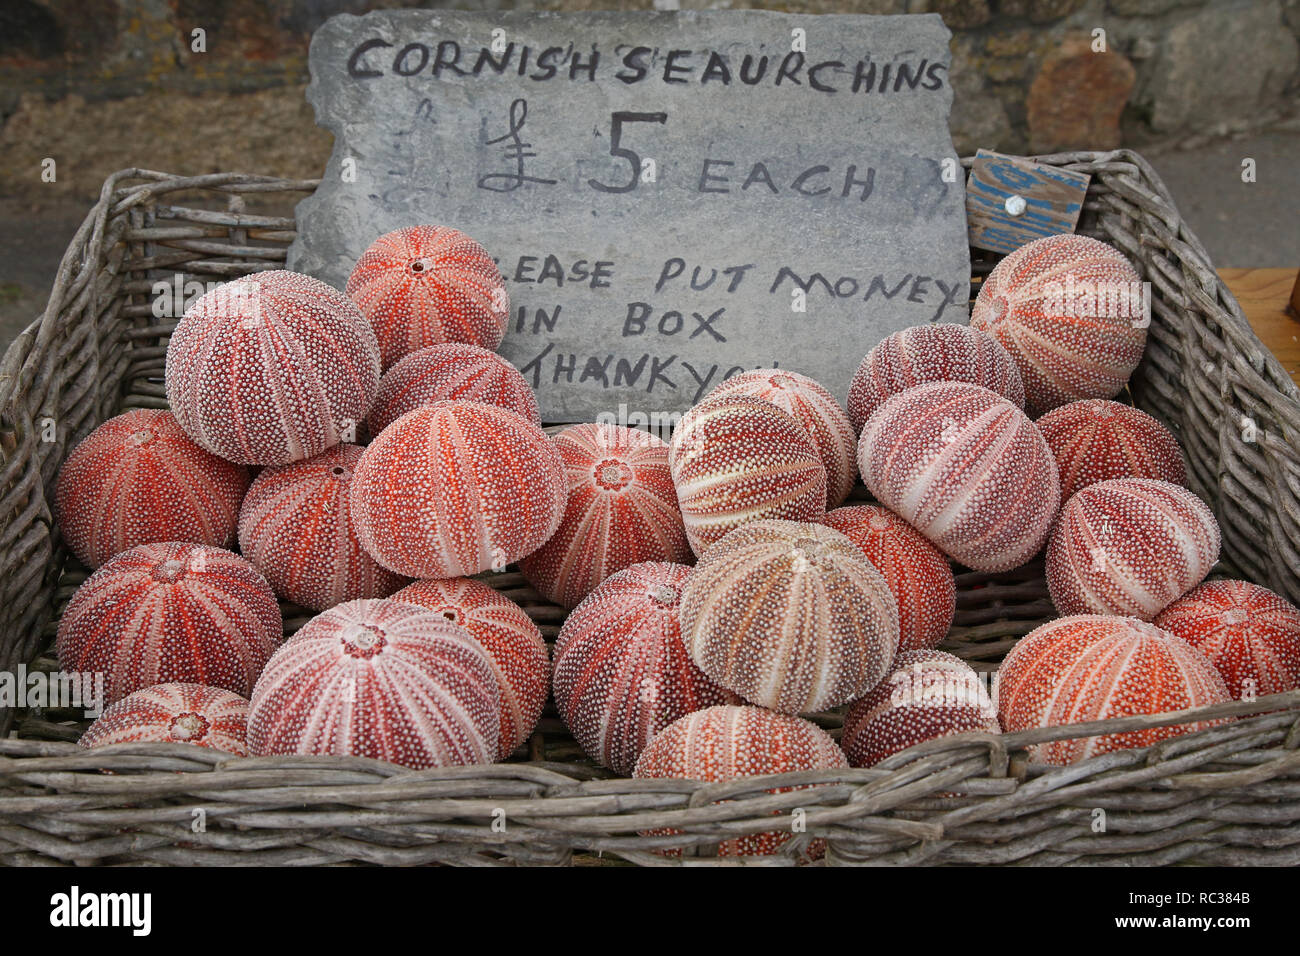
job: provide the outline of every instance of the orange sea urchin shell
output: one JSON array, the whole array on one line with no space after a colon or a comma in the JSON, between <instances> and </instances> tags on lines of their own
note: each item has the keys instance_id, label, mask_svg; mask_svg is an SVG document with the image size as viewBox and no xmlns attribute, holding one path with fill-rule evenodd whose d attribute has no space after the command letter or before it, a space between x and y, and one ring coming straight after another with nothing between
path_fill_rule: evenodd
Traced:
<instances>
[{"instance_id":1,"label":"orange sea urchin shell","mask_svg":"<svg viewBox=\"0 0 1300 956\"><path fill-rule=\"evenodd\" d=\"M751 776L808 770L846 768L846 756L829 735L807 720L751 706L717 705L683 716L660 732L643 752L633 774L639 778L682 778L713 782ZM723 841L718 847L718 856L771 855L793 837L789 827ZM814 842L805 855L810 858L820 855L820 847Z\"/></svg>"},{"instance_id":2,"label":"orange sea urchin shell","mask_svg":"<svg viewBox=\"0 0 1300 956\"><path fill-rule=\"evenodd\" d=\"M554 445L538 427L509 410L480 403L457 401L419 408L400 417L369 445L353 471L350 508L359 539L376 561L397 573L413 577L441 578L468 576L490 569L499 570L541 547L559 527L566 501L563 465Z\"/></svg>"},{"instance_id":3,"label":"orange sea urchin shell","mask_svg":"<svg viewBox=\"0 0 1300 956\"><path fill-rule=\"evenodd\" d=\"M109 706L77 741L81 746L92 747L141 742L186 743L210 748L240 756L247 756L246 731L248 700L223 689L193 683L163 683L141 689Z\"/></svg>"},{"instance_id":4,"label":"orange sea urchin shell","mask_svg":"<svg viewBox=\"0 0 1300 956\"><path fill-rule=\"evenodd\" d=\"M383 369L388 369L400 359L423 347L457 341L496 350L502 341L511 306L500 272L489 254L478 242L456 229L430 224L394 230L379 237L360 257L346 284L346 291L372 325L379 341Z\"/></svg>"},{"instance_id":5,"label":"orange sea urchin shell","mask_svg":"<svg viewBox=\"0 0 1300 956\"><path fill-rule=\"evenodd\" d=\"M693 560L668 466L668 445L649 433L612 424L579 424L559 432L552 440L563 461L567 480L567 505L558 530L541 548L519 562L522 572L544 598L572 609L612 573L644 561L684 562Z\"/></svg>"},{"instance_id":6,"label":"orange sea urchin shell","mask_svg":"<svg viewBox=\"0 0 1300 956\"><path fill-rule=\"evenodd\" d=\"M1225 683L1206 656L1181 639L1152 625L1130 618L1079 614L1046 623L1018 641L999 668L997 690L1000 722L1004 732L1176 711L1230 701ZM1210 721L1034 744L1029 751L1035 762L1060 765L1125 748L1145 747L1165 739L1211 726Z\"/></svg>"},{"instance_id":7,"label":"orange sea urchin shell","mask_svg":"<svg viewBox=\"0 0 1300 956\"><path fill-rule=\"evenodd\" d=\"M856 505L835 509L827 513L821 523L845 535L883 576L899 607L900 651L935 647L944 640L953 622L956 606L956 583L949 562L937 548L894 513L880 506Z\"/></svg>"},{"instance_id":8,"label":"orange sea urchin shell","mask_svg":"<svg viewBox=\"0 0 1300 956\"><path fill-rule=\"evenodd\" d=\"M169 682L204 683L246 696L283 635L280 611L269 584L246 559L221 548L173 542L143 545L114 556L84 582L71 599L60 621L56 642L59 661L64 671L105 673L105 702L110 704L142 688Z\"/></svg>"},{"instance_id":9,"label":"orange sea urchin shell","mask_svg":"<svg viewBox=\"0 0 1300 956\"><path fill-rule=\"evenodd\" d=\"M386 597L407 582L405 578L378 564L360 544L349 511L349 489L353 472L364 451L359 445L341 444L307 460L263 469L250 488L240 512L239 539L241 552L261 571L279 596L317 612L353 599Z\"/></svg>"},{"instance_id":10,"label":"orange sea urchin shell","mask_svg":"<svg viewBox=\"0 0 1300 956\"><path fill-rule=\"evenodd\" d=\"M1098 481L1126 477L1158 479L1181 485L1186 483L1185 471L1178 443L1171 432L1153 417L1134 407L1110 400L1092 399L1068 403L1041 417L1036 423L1057 460L1062 488L1062 500L1066 501L1080 488Z\"/></svg>"},{"instance_id":11,"label":"orange sea urchin shell","mask_svg":"<svg viewBox=\"0 0 1300 956\"><path fill-rule=\"evenodd\" d=\"M1300 687L1300 610L1269 589L1242 580L1217 580L1203 583L1166 608L1154 621L1156 625L1184 639L1207 656L1224 678L1230 692L1237 699L1281 693Z\"/></svg>"},{"instance_id":12,"label":"orange sea urchin shell","mask_svg":"<svg viewBox=\"0 0 1300 956\"><path fill-rule=\"evenodd\" d=\"M233 543L239 507L251 480L247 469L221 458L196 444L185 434L169 411L137 408L105 421L73 449L60 468L56 496L60 531L69 548L88 568L97 568L114 555L138 545L167 541L189 542L224 547Z\"/></svg>"},{"instance_id":13,"label":"orange sea urchin shell","mask_svg":"<svg viewBox=\"0 0 1300 956\"><path fill-rule=\"evenodd\" d=\"M641 752L661 729L687 713L731 700L730 695L707 678L691 660L683 643L678 618L681 592L691 572L686 566L664 562L636 564L609 577L567 618L556 644L554 693L558 710L577 741L591 757L620 774L630 774Z\"/></svg>"}]
</instances>

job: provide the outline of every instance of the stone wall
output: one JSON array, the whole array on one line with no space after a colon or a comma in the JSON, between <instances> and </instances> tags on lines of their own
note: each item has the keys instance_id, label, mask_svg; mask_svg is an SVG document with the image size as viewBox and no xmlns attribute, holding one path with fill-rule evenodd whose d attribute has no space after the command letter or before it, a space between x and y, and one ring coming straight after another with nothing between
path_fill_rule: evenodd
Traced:
<instances>
[{"instance_id":1,"label":"stone wall","mask_svg":"<svg viewBox=\"0 0 1300 956\"><path fill-rule=\"evenodd\" d=\"M43 187L90 199L108 172L133 165L184 173L239 170L295 177L319 176L330 149L330 135L317 128L304 98L307 42L313 29L332 14L403 5L519 9L640 9L676 7L674 0L491 0L477 4L382 3L371 0L4 0L0 19L0 195L28 195L41 180L42 161L55 160L55 181ZM954 32L954 139L963 154L981 146L1015 152L1114 147L1200 138L1294 120L1300 89L1300 0L792 0L770 3L682 0L681 6L761 7L792 12L940 13Z\"/></svg>"}]
</instances>

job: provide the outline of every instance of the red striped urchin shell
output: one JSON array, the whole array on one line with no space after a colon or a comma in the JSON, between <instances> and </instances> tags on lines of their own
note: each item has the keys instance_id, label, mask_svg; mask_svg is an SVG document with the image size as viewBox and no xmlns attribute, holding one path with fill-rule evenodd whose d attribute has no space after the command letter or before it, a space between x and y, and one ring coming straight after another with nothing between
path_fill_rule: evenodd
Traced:
<instances>
[{"instance_id":1,"label":"red striped urchin shell","mask_svg":"<svg viewBox=\"0 0 1300 956\"><path fill-rule=\"evenodd\" d=\"M541 424L537 401L532 389L517 369L501 356L479 346L461 343L448 343L424 348L404 357L390 368L381 379L377 396L367 419L370 434L375 437L394 420L413 409L445 400L471 400L510 409L537 425Z\"/></svg>"},{"instance_id":2,"label":"red striped urchin shell","mask_svg":"<svg viewBox=\"0 0 1300 956\"><path fill-rule=\"evenodd\" d=\"M1000 723L1005 733L1038 728L1177 711L1230 701L1226 685L1207 657L1180 638L1157 627L1132 618L1092 615L1063 617L1040 626L1015 644L998 671L997 695ZM1030 756L1037 763L1063 765L1117 750L1149 746L1167 738L1190 733L1224 721L1216 720L1030 745Z\"/></svg>"},{"instance_id":3,"label":"red striped urchin shell","mask_svg":"<svg viewBox=\"0 0 1300 956\"><path fill-rule=\"evenodd\" d=\"M347 282L346 290L372 325L378 337L385 370L418 349L448 342L464 342L495 350L503 339L510 308L504 283L494 260L478 242L452 227L423 225L394 230L381 236L362 254Z\"/></svg>"},{"instance_id":4,"label":"red striped urchin shell","mask_svg":"<svg viewBox=\"0 0 1300 956\"><path fill-rule=\"evenodd\" d=\"M167 399L182 429L200 445L232 462L273 466L311 457L342 441L356 441L356 431L374 399L379 383L378 345L374 333L350 299L321 281L289 271L260 272L222 285L202 296L188 309L170 338L166 364Z\"/></svg>"},{"instance_id":5,"label":"red striped urchin shell","mask_svg":"<svg viewBox=\"0 0 1300 956\"><path fill-rule=\"evenodd\" d=\"M1106 399L1090 399L1069 403L1053 410L1038 420L1037 424L1057 460L1062 488L1062 500L1067 500L1081 487L1103 480L1128 477L1159 479L1182 485L1186 479L1180 448L1173 434L1151 415L1131 406Z\"/></svg>"},{"instance_id":6,"label":"red striped urchin shell","mask_svg":"<svg viewBox=\"0 0 1300 956\"><path fill-rule=\"evenodd\" d=\"M92 569L130 547L162 541L185 541L222 547L233 544L238 510L250 480L247 468L225 461L193 442L182 430L169 410L135 409L103 422L74 448L59 470L56 503L62 538L78 559Z\"/></svg>"},{"instance_id":7,"label":"red striped urchin shell","mask_svg":"<svg viewBox=\"0 0 1300 956\"><path fill-rule=\"evenodd\" d=\"M817 382L807 376L778 369L759 369L738 374L720 384L709 393L705 400L730 395L746 395L771 402L792 416L805 430L820 458L827 474L827 507L834 507L846 499L857 478L856 451L856 432L844 410L830 392Z\"/></svg>"},{"instance_id":8,"label":"red striped urchin shell","mask_svg":"<svg viewBox=\"0 0 1300 956\"><path fill-rule=\"evenodd\" d=\"M970 327L948 323L919 325L896 332L881 341L865 356L852 380L848 397L848 413L854 429L859 432L876 409L893 395L921 384L946 381L970 383L991 389L1023 410L1025 403L1024 385L1018 368L1010 353L994 337Z\"/></svg>"},{"instance_id":9,"label":"red striped urchin shell","mask_svg":"<svg viewBox=\"0 0 1300 956\"><path fill-rule=\"evenodd\" d=\"M971 327L994 335L1014 357L1024 382L1027 408L1036 415L1081 398L1112 398L1122 390L1141 359L1146 341L1148 318L1143 312L1141 280L1126 256L1107 244L1082 235L1066 234L1043 237L1021 246L1001 261L984 281L972 310Z\"/></svg>"},{"instance_id":10,"label":"red striped urchin shell","mask_svg":"<svg viewBox=\"0 0 1300 956\"><path fill-rule=\"evenodd\" d=\"M242 553L263 573L278 596L317 612L352 599L386 597L407 583L407 579L376 563L358 540L349 511L349 488L354 470L364 451L358 445L342 444L304 461L264 469L250 487L239 518L239 542Z\"/></svg>"},{"instance_id":11,"label":"red striped urchin shell","mask_svg":"<svg viewBox=\"0 0 1300 956\"><path fill-rule=\"evenodd\" d=\"M716 782L751 776L848 767L844 753L830 736L807 720L751 706L717 705L682 716L660 732L643 752L633 772L636 778L680 778ZM718 856L771 855L793 836L792 827L742 836L718 844ZM820 855L816 843L808 851L809 858ZM786 787L769 791L777 794L794 788Z\"/></svg>"},{"instance_id":12,"label":"red striped urchin shell","mask_svg":"<svg viewBox=\"0 0 1300 956\"><path fill-rule=\"evenodd\" d=\"M1014 569L1031 559L1043 545L1061 501L1056 463L1038 428L1013 403L980 386L963 383L929 383L895 395L878 408L864 428L859 442L859 462L864 482L874 496L957 562L976 570L990 572Z\"/></svg>"},{"instance_id":13,"label":"red striped urchin shell","mask_svg":"<svg viewBox=\"0 0 1300 956\"><path fill-rule=\"evenodd\" d=\"M375 758L415 769L493 762L499 749L500 693L488 653L466 630L448 622L440 612L390 599L348 601L312 619L275 653L257 683L250 702L248 741L250 754L333 754Z\"/></svg>"},{"instance_id":14,"label":"red striped urchin shell","mask_svg":"<svg viewBox=\"0 0 1300 956\"><path fill-rule=\"evenodd\" d=\"M686 583L680 610L682 635L690 655L708 677L751 702L786 714L832 708L861 696L881 681L898 649L899 634L897 606L885 580L846 536L821 525L766 519L739 527L708 550Z\"/></svg>"},{"instance_id":15,"label":"red striped urchin shell","mask_svg":"<svg viewBox=\"0 0 1300 956\"><path fill-rule=\"evenodd\" d=\"M1194 493L1172 483L1151 479L1114 479L1091 484L1079 490L1063 507L1046 551L1046 577L1052 599L1061 614L1096 613L1135 617L1148 621L1204 579L1219 557L1220 530L1210 509Z\"/></svg>"},{"instance_id":16,"label":"red striped urchin shell","mask_svg":"<svg viewBox=\"0 0 1300 956\"><path fill-rule=\"evenodd\" d=\"M185 543L156 543L130 549L109 560L79 587L60 618L56 650L63 670L105 673L105 703L113 703L136 691L158 683L189 682L205 684L247 695L283 634L280 612L270 585L246 559L224 549Z\"/></svg>"},{"instance_id":17,"label":"red striped urchin shell","mask_svg":"<svg viewBox=\"0 0 1300 956\"><path fill-rule=\"evenodd\" d=\"M693 562L669 469L667 443L646 432L612 424L579 424L563 430L552 438L564 464L567 481L567 506L558 530L541 548L520 562L521 571L545 599L573 609L602 581L615 572L643 561Z\"/></svg>"},{"instance_id":18,"label":"red striped urchin shell","mask_svg":"<svg viewBox=\"0 0 1300 956\"><path fill-rule=\"evenodd\" d=\"M500 569L541 547L559 527L566 501L564 469L558 451L541 429L509 410L481 403L456 401L416 409L399 418L372 442L353 471L350 509L361 543L380 564L409 577L445 578L472 575L488 569Z\"/></svg>"},{"instance_id":19,"label":"red striped urchin shell","mask_svg":"<svg viewBox=\"0 0 1300 956\"><path fill-rule=\"evenodd\" d=\"M690 545L697 555L728 532L748 521L766 518L814 521L824 516L827 497L827 475L808 433L793 417L770 402L744 395L729 395L703 402L686 412L675 429L670 442L669 464Z\"/></svg>"},{"instance_id":20,"label":"red striped urchin shell","mask_svg":"<svg viewBox=\"0 0 1300 956\"><path fill-rule=\"evenodd\" d=\"M880 506L860 505L839 508L828 512L821 523L847 537L883 576L899 608L900 651L934 647L943 641L954 620L956 601L956 583L949 562L937 548L894 513Z\"/></svg>"},{"instance_id":21,"label":"red striped urchin shell","mask_svg":"<svg viewBox=\"0 0 1300 956\"><path fill-rule=\"evenodd\" d=\"M1000 733L996 710L978 674L965 662L951 654L931 649L900 652L886 678L866 696L854 703L846 714L841 744L853 767L870 767L892 755L924 741L969 732Z\"/></svg>"},{"instance_id":22,"label":"red striped urchin shell","mask_svg":"<svg viewBox=\"0 0 1300 956\"><path fill-rule=\"evenodd\" d=\"M1165 609L1154 621L1155 625L1182 638L1207 656L1222 676L1233 698L1240 699L1286 692L1300 687L1300 610L1270 589L1242 580L1218 580L1203 583Z\"/></svg>"},{"instance_id":23,"label":"red striped urchin shell","mask_svg":"<svg viewBox=\"0 0 1300 956\"><path fill-rule=\"evenodd\" d=\"M444 580L425 580L414 582L394 595L392 599L422 606L434 611L451 623L463 628L482 645L492 663L501 695L499 743L497 759L504 760L531 735L544 708L550 687L550 661L546 644L538 627L518 604L483 582L464 577Z\"/></svg>"},{"instance_id":24,"label":"red striped urchin shell","mask_svg":"<svg viewBox=\"0 0 1300 956\"><path fill-rule=\"evenodd\" d=\"M247 756L246 731L248 700L223 689L195 683L162 683L139 690L109 706L77 742L86 747L142 742L188 743L242 756Z\"/></svg>"},{"instance_id":25,"label":"red striped urchin shell","mask_svg":"<svg viewBox=\"0 0 1300 956\"><path fill-rule=\"evenodd\" d=\"M689 658L681 637L678 615L681 592L690 574L690 567L664 562L646 562L619 571L602 583L567 619L556 642L554 694L559 713L577 741L594 760L622 775L631 774L639 755L660 730L687 713L732 700L730 695L707 678Z\"/></svg>"}]
</instances>

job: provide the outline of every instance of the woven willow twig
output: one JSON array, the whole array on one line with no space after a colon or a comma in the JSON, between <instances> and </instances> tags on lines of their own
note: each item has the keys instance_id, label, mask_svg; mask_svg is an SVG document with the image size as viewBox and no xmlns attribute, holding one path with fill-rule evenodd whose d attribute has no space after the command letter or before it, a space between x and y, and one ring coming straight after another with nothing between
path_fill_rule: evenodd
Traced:
<instances>
[{"instance_id":1,"label":"woven willow twig","mask_svg":"<svg viewBox=\"0 0 1300 956\"><path fill-rule=\"evenodd\" d=\"M55 710L0 713L0 733L17 719L18 737L0 740L0 861L11 863L313 864L370 863L546 864L616 859L651 865L790 864L824 844L829 863L918 864L1300 864L1300 698L1300 693L1198 711L993 737L977 735L927 742L870 769L805 773L706 784L694 781L613 779L586 759L550 708L530 741L508 763L417 772L356 758L288 757L242 759L183 745L127 745L88 752L70 744L86 725L80 714ZM296 228L289 203L317 185L236 174L183 177L133 168L110 177L62 261L46 311L0 359L0 668L56 669L50 648L58 614L86 573L59 546L50 506L57 469L68 449L105 418L131 407L165 407L165 345L176 320L155 317L151 293L157 281L219 281L282 265ZM1148 350L1132 386L1133 401L1174 428L1187 454L1191 486L1213 506L1224 532L1224 573L1245 575L1300 602L1300 397L1283 369L1261 346L1154 172L1140 156L1123 150L1036 158L1093 175L1079 229L1124 251L1154 289ZM1000 576L958 570L958 612L945 647L987 672L1027 632L1053 616L1040 561ZM1062 769L1031 764L1026 748L1042 741L1218 717L1239 718L1150 748L1106 754ZM565 617L513 571L484 578L520 604L552 641ZM776 856L752 860L716 856L720 841L766 830L791 831L796 816L801 825ZM998 258L974 252L974 291ZM284 605L286 633L296 630L311 614ZM836 735L842 716L828 712L810 717Z\"/></svg>"},{"instance_id":2,"label":"woven willow twig","mask_svg":"<svg viewBox=\"0 0 1300 956\"><path fill-rule=\"evenodd\" d=\"M1289 862L1300 842L1295 820L1300 794L1300 691L1246 703L1005 735L969 735L929 742L869 769L811 771L707 784L681 780L599 779L560 763L508 764L412 771L360 758L282 757L241 759L186 745L120 745L88 751L74 745L22 740L0 740L0 861L258 863L566 862L574 851L613 853L641 863L691 863L692 857L659 857L653 850L705 848L722 839L788 827L791 813L800 810L806 829L777 856L747 862L791 863L812 840L827 840L833 862L1060 862L1125 855L1222 861ZM1013 756L1031 744L1087 733L1112 733L1239 714L1244 718L1142 750L1117 751L1065 767L1029 767ZM1148 795L1172 798L1152 813ZM665 828L681 831L651 838L640 833ZM1231 759L1247 753L1256 758L1243 767ZM1098 809L1106 814L1105 829L1095 830ZM206 828L194 833L191 824L201 816Z\"/></svg>"}]
</instances>

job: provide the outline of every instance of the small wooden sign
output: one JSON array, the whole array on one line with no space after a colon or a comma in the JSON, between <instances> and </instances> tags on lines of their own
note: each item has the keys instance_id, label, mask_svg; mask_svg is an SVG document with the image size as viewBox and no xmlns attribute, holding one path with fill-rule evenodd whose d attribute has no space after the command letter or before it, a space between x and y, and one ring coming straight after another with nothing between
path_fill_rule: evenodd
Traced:
<instances>
[{"instance_id":1,"label":"small wooden sign","mask_svg":"<svg viewBox=\"0 0 1300 956\"><path fill-rule=\"evenodd\" d=\"M1071 171L981 149L977 153L967 185L966 201L970 244L977 248L1007 253L1032 240L1049 235L1074 232L1090 180L1089 174Z\"/></svg>"}]
</instances>

